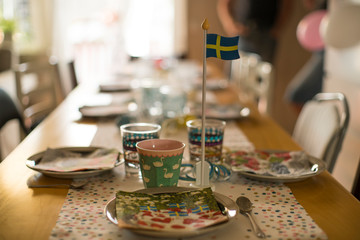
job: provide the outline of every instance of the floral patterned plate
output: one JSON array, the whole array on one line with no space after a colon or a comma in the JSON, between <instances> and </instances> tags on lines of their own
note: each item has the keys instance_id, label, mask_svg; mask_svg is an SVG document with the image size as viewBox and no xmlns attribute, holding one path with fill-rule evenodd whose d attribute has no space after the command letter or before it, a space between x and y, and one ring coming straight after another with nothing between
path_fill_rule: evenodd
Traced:
<instances>
[{"instance_id":1,"label":"floral patterned plate","mask_svg":"<svg viewBox=\"0 0 360 240\"><path fill-rule=\"evenodd\" d=\"M245 177L261 181L280 182L293 182L300 181L319 174L326 169L325 163L321 160L309 155L302 151L285 151L269 150L265 151L259 150L253 151L234 151L229 154L229 163L233 172L236 172Z\"/></svg>"}]
</instances>

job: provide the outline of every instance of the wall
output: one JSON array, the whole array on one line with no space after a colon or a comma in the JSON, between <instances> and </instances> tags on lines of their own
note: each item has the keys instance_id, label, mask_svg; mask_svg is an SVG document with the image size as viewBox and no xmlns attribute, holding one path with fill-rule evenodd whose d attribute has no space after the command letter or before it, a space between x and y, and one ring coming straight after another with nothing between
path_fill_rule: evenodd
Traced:
<instances>
[{"instance_id":1,"label":"wall","mask_svg":"<svg viewBox=\"0 0 360 240\"><path fill-rule=\"evenodd\" d=\"M296 28L301 19L308 14L301 1L292 1L293 3L291 13L279 39L277 53L274 65L275 65L275 80L272 116L289 134L291 134L297 118L297 112L291 107L290 103L285 101L284 94L287 86L296 74L302 67L310 57L311 53L301 47L296 37Z\"/></svg>"},{"instance_id":2,"label":"wall","mask_svg":"<svg viewBox=\"0 0 360 240\"><path fill-rule=\"evenodd\" d=\"M199 62L202 62L203 56L203 31L201 25L205 18L207 18L210 26L208 33L215 33L220 34L225 36L220 22L218 18L216 8L217 0L196 0L194 1L188 0L188 52L187 54L190 59L193 59ZM224 61L212 58L210 58L206 61L222 69L224 66Z\"/></svg>"}]
</instances>

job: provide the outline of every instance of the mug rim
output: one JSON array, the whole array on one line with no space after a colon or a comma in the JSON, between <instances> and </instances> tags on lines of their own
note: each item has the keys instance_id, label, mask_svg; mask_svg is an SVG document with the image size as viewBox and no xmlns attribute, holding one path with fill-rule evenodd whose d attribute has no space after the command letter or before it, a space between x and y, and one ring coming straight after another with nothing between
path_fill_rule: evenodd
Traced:
<instances>
[{"instance_id":1,"label":"mug rim","mask_svg":"<svg viewBox=\"0 0 360 240\"><path fill-rule=\"evenodd\" d=\"M225 127L226 125L226 121L225 121L218 119L205 119L205 127L207 127L206 124L210 124L213 123L217 124L217 126L221 127ZM190 128L201 128L201 124L200 126L191 125L195 122L199 122L202 123L202 119L193 119L191 120L190 120L186 122L186 126ZM215 127L214 125L213 127Z\"/></svg>"},{"instance_id":2,"label":"mug rim","mask_svg":"<svg viewBox=\"0 0 360 240\"><path fill-rule=\"evenodd\" d=\"M161 130L161 126L159 124L149 123L129 123L120 126L120 130L123 132L130 133L128 132L135 133L153 133L157 132ZM139 126L143 126L154 127L154 129L148 130L129 130L125 128L130 127L136 127Z\"/></svg>"},{"instance_id":3,"label":"mug rim","mask_svg":"<svg viewBox=\"0 0 360 240\"><path fill-rule=\"evenodd\" d=\"M142 151L153 152L159 152L159 151L168 153L169 152L177 151L181 150L185 148L186 144L180 141L172 139L148 139L146 140L140 141L136 143L136 148L142 150ZM163 149L155 149L145 148L139 145L145 144L150 141L154 141L161 142L169 141L179 143L182 145L179 147L167 150Z\"/></svg>"}]
</instances>

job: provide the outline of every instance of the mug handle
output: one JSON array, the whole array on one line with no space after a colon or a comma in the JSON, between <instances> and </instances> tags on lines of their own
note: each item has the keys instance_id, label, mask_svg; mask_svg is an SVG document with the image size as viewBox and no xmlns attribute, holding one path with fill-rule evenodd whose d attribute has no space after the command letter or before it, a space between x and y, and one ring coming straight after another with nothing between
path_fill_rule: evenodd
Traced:
<instances>
[{"instance_id":1,"label":"mug handle","mask_svg":"<svg viewBox=\"0 0 360 240\"><path fill-rule=\"evenodd\" d=\"M118 158L117 156L116 162L114 166L115 167L116 167L124 163L125 161L123 152L120 152L119 150L118 154Z\"/></svg>"}]
</instances>

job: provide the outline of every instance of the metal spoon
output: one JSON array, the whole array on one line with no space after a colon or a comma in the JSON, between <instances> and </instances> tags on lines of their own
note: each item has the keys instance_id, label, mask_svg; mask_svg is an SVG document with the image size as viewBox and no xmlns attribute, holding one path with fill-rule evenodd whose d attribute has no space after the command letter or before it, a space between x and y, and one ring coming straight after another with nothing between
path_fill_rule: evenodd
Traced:
<instances>
[{"instance_id":1,"label":"metal spoon","mask_svg":"<svg viewBox=\"0 0 360 240\"><path fill-rule=\"evenodd\" d=\"M236 202L239 208L241 214L246 215L250 220L252 226L257 237L260 238L265 238L266 236L257 224L254 218L251 213L253 206L252 202L246 197L245 197L242 196L237 198Z\"/></svg>"},{"instance_id":2,"label":"metal spoon","mask_svg":"<svg viewBox=\"0 0 360 240\"><path fill-rule=\"evenodd\" d=\"M249 116L251 112L249 108L247 107L245 107L241 109L240 112L240 116L243 117L248 117Z\"/></svg>"}]
</instances>

